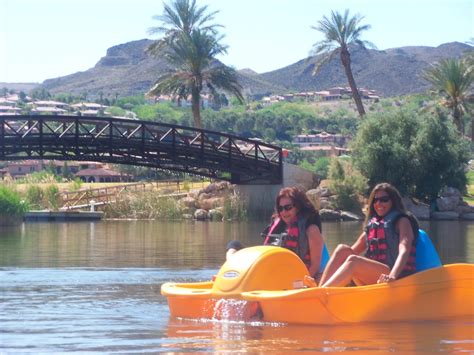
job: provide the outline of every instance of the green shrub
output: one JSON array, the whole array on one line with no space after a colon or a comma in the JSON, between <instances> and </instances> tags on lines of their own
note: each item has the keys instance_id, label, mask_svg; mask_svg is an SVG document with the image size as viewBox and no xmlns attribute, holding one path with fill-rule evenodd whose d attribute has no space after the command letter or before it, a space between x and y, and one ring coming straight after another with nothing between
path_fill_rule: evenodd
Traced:
<instances>
[{"instance_id":1,"label":"green shrub","mask_svg":"<svg viewBox=\"0 0 474 355\"><path fill-rule=\"evenodd\" d=\"M59 189L57 185L53 184L47 186L44 193L45 202L47 203L49 209L54 210L58 210L60 202L60 200Z\"/></svg>"},{"instance_id":2,"label":"green shrub","mask_svg":"<svg viewBox=\"0 0 474 355\"><path fill-rule=\"evenodd\" d=\"M21 200L19 193L12 188L4 185L0 185L0 213L3 214L13 216L20 216L24 215L24 213L28 211L28 204L24 201Z\"/></svg>"},{"instance_id":3,"label":"green shrub","mask_svg":"<svg viewBox=\"0 0 474 355\"><path fill-rule=\"evenodd\" d=\"M43 190L37 185L29 185L27 190L26 193L26 199L31 207L33 209L37 209L42 208L44 195Z\"/></svg>"},{"instance_id":4,"label":"green shrub","mask_svg":"<svg viewBox=\"0 0 474 355\"><path fill-rule=\"evenodd\" d=\"M225 220L246 220L248 216L245 204L237 194L228 197L224 200L224 204L222 212Z\"/></svg>"},{"instance_id":5,"label":"green shrub","mask_svg":"<svg viewBox=\"0 0 474 355\"><path fill-rule=\"evenodd\" d=\"M368 114L361 124L360 128L352 144L354 162L361 173L369 179L370 186L383 182L388 182L397 187L402 194L407 194L424 200L431 201L436 198L440 190L446 186L455 187L464 193L466 184L466 174L465 169L469 156L469 147L468 142L460 137L452 123L448 119L445 111L439 110L432 113L419 113L415 110L395 109L381 114L372 115Z\"/></svg>"},{"instance_id":6,"label":"green shrub","mask_svg":"<svg viewBox=\"0 0 474 355\"><path fill-rule=\"evenodd\" d=\"M339 209L351 211L357 213L361 213L361 206L358 198L366 191L367 185L366 179L357 171L354 168L349 160L345 161L339 158L334 158L331 162L328 175L331 180L330 184L330 188L335 194L333 202L334 206Z\"/></svg>"},{"instance_id":7,"label":"green shrub","mask_svg":"<svg viewBox=\"0 0 474 355\"><path fill-rule=\"evenodd\" d=\"M70 191L77 191L81 189L83 182L81 179L76 177L72 182L72 183L70 187Z\"/></svg>"}]
</instances>

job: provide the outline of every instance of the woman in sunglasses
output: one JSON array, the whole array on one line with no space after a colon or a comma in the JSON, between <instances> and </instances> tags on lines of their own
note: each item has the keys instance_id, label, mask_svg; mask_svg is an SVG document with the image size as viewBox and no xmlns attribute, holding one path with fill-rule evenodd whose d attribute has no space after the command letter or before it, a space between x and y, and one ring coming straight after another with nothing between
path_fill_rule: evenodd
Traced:
<instances>
[{"instance_id":1,"label":"woman in sunglasses","mask_svg":"<svg viewBox=\"0 0 474 355\"><path fill-rule=\"evenodd\" d=\"M407 211L402 201L400 194L396 188L387 183L382 183L375 186L369 197L365 223L365 229L353 245L339 245L335 250L324 271L321 280L322 287L337 286L345 286L352 282L361 285L389 282L416 272L415 260L416 256L416 242L418 234L418 224L414 216Z\"/></svg>"},{"instance_id":2,"label":"woman in sunglasses","mask_svg":"<svg viewBox=\"0 0 474 355\"><path fill-rule=\"evenodd\" d=\"M276 245L284 247L293 251L301 258L307 267L310 275L317 280L320 278L320 267L324 243L321 233L321 223L319 214L311 202L303 191L296 187L287 187L281 189L276 198L275 212L272 217L272 222L264 231L261 235L265 238L264 245ZM228 258L234 253L244 247L237 241L233 240L228 243L227 248L226 258Z\"/></svg>"},{"instance_id":3,"label":"woman in sunglasses","mask_svg":"<svg viewBox=\"0 0 474 355\"><path fill-rule=\"evenodd\" d=\"M320 279L319 271L324 243L321 233L321 223L319 213L303 191L296 187L287 187L280 190L276 198L275 211L272 222L262 235L265 237L264 245L274 245L275 237L278 243L276 244L291 250L297 254L307 266L310 275L316 279Z\"/></svg>"}]
</instances>

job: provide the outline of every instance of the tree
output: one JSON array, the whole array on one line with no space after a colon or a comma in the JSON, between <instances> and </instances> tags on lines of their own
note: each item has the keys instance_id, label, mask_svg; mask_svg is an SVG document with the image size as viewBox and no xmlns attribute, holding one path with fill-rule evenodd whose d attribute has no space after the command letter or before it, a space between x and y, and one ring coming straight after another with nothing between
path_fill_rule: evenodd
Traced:
<instances>
[{"instance_id":1,"label":"tree","mask_svg":"<svg viewBox=\"0 0 474 355\"><path fill-rule=\"evenodd\" d=\"M431 201L436 198L440 190L446 186L457 187L460 191L465 191L466 177L465 169L469 156L469 146L465 140L460 140L453 125L447 119L442 110L431 113L420 114L415 111L393 109L379 114L369 114L361 124L356 136L351 145L353 152L354 164L363 175L368 178L370 188L381 182L389 182L398 188L402 194L408 194L424 200Z\"/></svg>"},{"instance_id":2,"label":"tree","mask_svg":"<svg viewBox=\"0 0 474 355\"><path fill-rule=\"evenodd\" d=\"M205 86L213 96L218 95L218 89L234 94L240 102L243 102L242 88L237 79L237 74L235 70L225 66L215 60L217 55L226 53L227 47L220 43L222 36L217 36L217 28L223 26L211 23L218 11L208 13L208 6L198 7L195 0L176 0L169 4L165 4L163 14L153 18L161 22L161 26L150 28L150 33L164 33L163 37L148 47L147 52L157 56L163 56L173 69L160 77L149 91L149 95L171 94L179 102L183 99L191 98L193 116L195 127L202 128L200 111L201 93Z\"/></svg>"},{"instance_id":3,"label":"tree","mask_svg":"<svg viewBox=\"0 0 474 355\"><path fill-rule=\"evenodd\" d=\"M323 15L323 19L318 22L316 26L312 26L312 28L322 33L325 38L313 45L314 49L314 55L319 56L312 75L316 75L324 65L328 63L338 55L345 70L349 85L352 91L352 95L358 110L360 116L365 115L365 110L358 90L353 75L351 67L351 61L349 49L350 45L357 45L365 49L367 47L376 48L373 44L360 38L362 32L370 29L370 25L359 25L364 17L357 14L349 18L349 10L346 10L343 15L338 12L332 11L330 19Z\"/></svg>"},{"instance_id":4,"label":"tree","mask_svg":"<svg viewBox=\"0 0 474 355\"><path fill-rule=\"evenodd\" d=\"M474 66L468 62L468 59L461 59L452 58L442 60L434 64L428 69L424 71L424 78L432 84L440 93L444 93L446 96L443 104L452 110L453 120L459 132L464 135L464 123L462 118L467 109L467 102L471 87L474 81Z\"/></svg>"},{"instance_id":5,"label":"tree","mask_svg":"<svg viewBox=\"0 0 474 355\"><path fill-rule=\"evenodd\" d=\"M194 30L189 34L183 33L168 44L164 51L164 57L173 68L167 73L159 77L147 95L154 95L169 94L179 99L187 99L190 95L194 122L196 128L202 128L200 109L201 93L204 87L213 95L217 95L218 89L228 92L236 96L241 103L244 99L241 92L242 88L238 81L236 71L216 61L215 56L226 52L226 47L219 43L220 38L201 30Z\"/></svg>"},{"instance_id":6,"label":"tree","mask_svg":"<svg viewBox=\"0 0 474 355\"><path fill-rule=\"evenodd\" d=\"M214 20L214 17L219 11L208 13L208 6L197 7L196 0L176 0L169 4L164 3L163 15L154 15L153 18L161 23L160 26L149 28L149 34L162 34L163 37L149 46L147 51L153 54L158 55L169 44L181 37L183 33L189 34L196 29L209 33L213 35L217 35L217 28L223 25L209 23Z\"/></svg>"}]
</instances>

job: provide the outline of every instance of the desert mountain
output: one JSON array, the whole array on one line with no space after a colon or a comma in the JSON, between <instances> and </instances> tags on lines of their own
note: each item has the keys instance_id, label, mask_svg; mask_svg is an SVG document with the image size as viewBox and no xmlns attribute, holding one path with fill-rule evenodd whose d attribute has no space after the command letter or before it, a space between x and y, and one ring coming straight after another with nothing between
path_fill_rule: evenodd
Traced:
<instances>
[{"instance_id":1,"label":"desert mountain","mask_svg":"<svg viewBox=\"0 0 474 355\"><path fill-rule=\"evenodd\" d=\"M168 70L168 66L163 60L148 56L145 50L152 40L144 39L123 44L109 48L105 56L91 69L62 77L45 80L42 85L52 93L68 92L78 94L87 93L89 97L98 96L101 91L104 95L126 96L144 93L150 88L159 76ZM434 47L421 46L396 48L381 51L377 50L365 50L354 48L351 53L353 73L358 86L377 90L382 96L394 96L425 91L429 86L421 77L421 73L429 64L444 58L461 56L464 52L474 50L470 45L454 42ZM347 86L347 80L338 58L329 63L317 76L311 76L316 58L310 57L280 69L261 74L248 69L239 70L239 78L245 90L245 94L258 96L296 91L321 90L336 86Z\"/></svg>"}]
</instances>

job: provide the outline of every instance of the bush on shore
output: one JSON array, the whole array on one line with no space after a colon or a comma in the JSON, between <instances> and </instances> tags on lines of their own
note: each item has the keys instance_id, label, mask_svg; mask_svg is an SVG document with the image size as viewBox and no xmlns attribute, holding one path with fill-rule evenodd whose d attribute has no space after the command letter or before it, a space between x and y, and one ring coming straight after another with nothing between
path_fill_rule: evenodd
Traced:
<instances>
[{"instance_id":1,"label":"bush on shore","mask_svg":"<svg viewBox=\"0 0 474 355\"><path fill-rule=\"evenodd\" d=\"M20 194L11 187L4 185L0 185L0 215L9 217L18 218L22 217L28 210L28 205L25 201L21 200Z\"/></svg>"}]
</instances>

